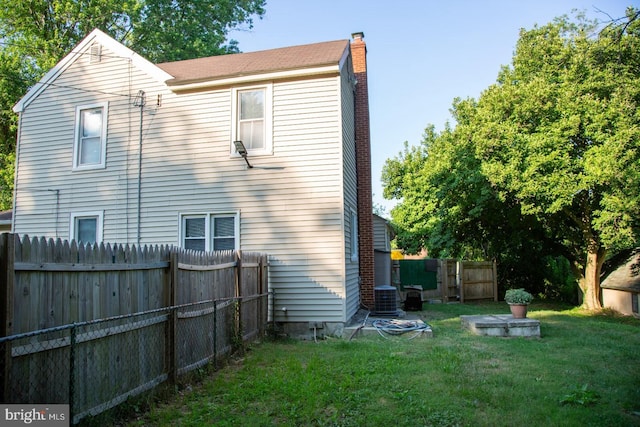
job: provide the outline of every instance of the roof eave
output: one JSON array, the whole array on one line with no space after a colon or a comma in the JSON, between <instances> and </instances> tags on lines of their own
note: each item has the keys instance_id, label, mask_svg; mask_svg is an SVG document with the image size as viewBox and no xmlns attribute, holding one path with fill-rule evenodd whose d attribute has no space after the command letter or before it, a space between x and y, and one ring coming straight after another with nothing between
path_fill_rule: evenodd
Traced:
<instances>
[{"instance_id":1,"label":"roof eave","mask_svg":"<svg viewBox=\"0 0 640 427\"><path fill-rule=\"evenodd\" d=\"M168 80L164 83L173 91L176 92L205 89L238 84L294 78L336 74L340 73L340 64L331 64L322 66L307 68L287 70L282 70L252 74L244 75L237 75L225 76L213 79L191 80Z\"/></svg>"}]
</instances>

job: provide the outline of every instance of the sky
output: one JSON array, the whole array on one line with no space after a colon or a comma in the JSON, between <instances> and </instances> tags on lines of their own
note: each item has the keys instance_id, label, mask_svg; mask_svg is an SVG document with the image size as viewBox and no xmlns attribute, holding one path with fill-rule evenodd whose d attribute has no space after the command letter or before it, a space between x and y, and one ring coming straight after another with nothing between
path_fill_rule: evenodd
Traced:
<instances>
[{"instance_id":1,"label":"sky","mask_svg":"<svg viewBox=\"0 0 640 427\"><path fill-rule=\"evenodd\" d=\"M410 146L420 144L424 129L432 124L440 132L448 121L452 123L450 109L455 98L476 98L495 81L502 66L510 64L520 30L544 25L560 15L571 15L573 10L584 11L588 17L603 21L623 16L627 6L640 7L640 0L334 0L267 0L265 17L254 20L253 28L230 32L229 38L237 40L241 51L247 52L326 41L350 39L353 32L363 32L367 48L367 65L371 129L372 185L374 206L383 207L386 217L397 201L384 200L380 177L386 160L397 157L407 140Z\"/></svg>"}]
</instances>

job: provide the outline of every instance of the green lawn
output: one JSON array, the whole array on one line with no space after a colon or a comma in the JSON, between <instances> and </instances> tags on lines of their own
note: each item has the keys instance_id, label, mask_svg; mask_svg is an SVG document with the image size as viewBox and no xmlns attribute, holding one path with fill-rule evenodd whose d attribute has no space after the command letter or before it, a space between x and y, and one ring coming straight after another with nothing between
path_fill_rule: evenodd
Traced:
<instances>
[{"instance_id":1,"label":"green lawn","mask_svg":"<svg viewBox=\"0 0 640 427\"><path fill-rule=\"evenodd\" d=\"M434 338L380 337L323 340L316 342L284 341L264 342L251 347L242 358L203 379L200 383L187 386L169 400L152 404L148 412L142 413L127 425L234 426L606 426L640 426L640 321L608 315L592 315L576 309L538 304L530 306L529 317L541 320L541 339L505 338L474 336L460 327L461 314L508 313L505 303L477 304L427 304L419 315L433 328Z\"/></svg>"}]
</instances>

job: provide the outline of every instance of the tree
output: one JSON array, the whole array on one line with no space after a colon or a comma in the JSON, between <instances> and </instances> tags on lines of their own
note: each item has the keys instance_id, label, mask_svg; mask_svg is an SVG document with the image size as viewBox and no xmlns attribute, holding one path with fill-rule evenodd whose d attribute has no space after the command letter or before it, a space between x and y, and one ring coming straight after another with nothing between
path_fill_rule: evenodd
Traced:
<instances>
[{"instance_id":1,"label":"tree","mask_svg":"<svg viewBox=\"0 0 640 427\"><path fill-rule=\"evenodd\" d=\"M640 234L640 30L636 10L629 8L625 25L609 26L597 34L594 24L579 16L576 23L562 17L547 25L521 32L511 66L502 68L496 83L483 92L478 101L456 102L454 110L458 123L454 131L445 133L451 147L432 146L425 157L438 158L454 149L463 161L443 163L450 169L422 189L437 193L443 189L456 190L450 196L460 199L449 204L447 216L434 214L433 206L447 206L444 196L422 196L422 200L429 200L427 221L405 213L411 209L404 204L417 202L407 198L392 215L395 222L414 224L434 222L434 218L451 218L452 213L461 219L489 218L492 209L509 228L518 222L507 220L515 213L528 226L513 228L521 233L531 226L532 241L542 243L549 254L561 254L569 260L584 296L583 306L590 309L600 309L600 277L602 265L608 253L637 245ZM493 235L497 228L493 227L485 234L491 243L504 249L506 241ZM385 195L395 196L397 177L386 184ZM455 187L446 182L458 179L465 184ZM456 241L469 242L454 235ZM398 168L392 161L388 168Z\"/></svg>"},{"instance_id":2,"label":"tree","mask_svg":"<svg viewBox=\"0 0 640 427\"><path fill-rule=\"evenodd\" d=\"M458 123L454 131L448 127L439 135L431 126L425 131L421 145L410 149L406 143L404 151L394 159L387 160L383 172L382 180L385 185L385 197L403 200L393 211L393 222L397 229L397 245L408 252L416 253L427 247L431 256L444 258L493 259L497 261L502 285L509 287L526 283L530 291L545 292L545 281L544 268L551 250L556 250L554 240L535 217L521 214L519 205L512 197L501 201L493 186L480 171L480 162L475 153L475 145L470 137L468 123L475 106L474 100L456 100L452 112Z\"/></svg>"},{"instance_id":3,"label":"tree","mask_svg":"<svg viewBox=\"0 0 640 427\"><path fill-rule=\"evenodd\" d=\"M11 192L5 167L12 160L15 144L16 118L11 109L28 88L63 57L87 34L97 27L153 62L170 61L238 52L238 46L235 40L227 41L228 32L234 28L241 28L245 25L251 28L254 16L263 17L265 0L16 0L4 0L0 5L0 106L0 164L3 168L0 177L0 209L7 208L7 192Z\"/></svg>"}]
</instances>

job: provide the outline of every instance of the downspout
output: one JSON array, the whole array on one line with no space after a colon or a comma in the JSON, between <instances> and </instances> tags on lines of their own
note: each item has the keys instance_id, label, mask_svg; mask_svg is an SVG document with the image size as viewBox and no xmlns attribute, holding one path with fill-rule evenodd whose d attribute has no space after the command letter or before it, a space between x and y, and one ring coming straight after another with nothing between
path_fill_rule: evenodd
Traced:
<instances>
[{"instance_id":1,"label":"downspout","mask_svg":"<svg viewBox=\"0 0 640 427\"><path fill-rule=\"evenodd\" d=\"M142 152L143 130L143 114L146 101L145 92L140 89L134 101L134 106L139 107L140 109L139 138L139 152L138 171L137 194L137 245L140 246L141 238L141 189L142 167Z\"/></svg>"}]
</instances>

